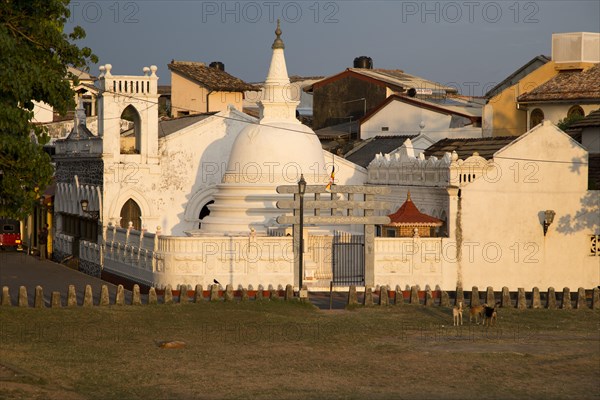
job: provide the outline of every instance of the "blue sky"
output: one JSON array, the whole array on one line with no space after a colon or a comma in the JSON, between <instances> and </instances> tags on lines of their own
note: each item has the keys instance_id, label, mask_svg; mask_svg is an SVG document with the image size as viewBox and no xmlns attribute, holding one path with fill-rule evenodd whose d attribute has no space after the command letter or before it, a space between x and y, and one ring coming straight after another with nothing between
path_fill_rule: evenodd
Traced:
<instances>
[{"instance_id":1,"label":"blue sky","mask_svg":"<svg viewBox=\"0 0 600 400\"><path fill-rule=\"evenodd\" d=\"M87 31L87 38L78 44L91 47L100 59L100 64L112 63L114 74L142 74L142 67L153 64L158 66L159 84L170 84L170 74L166 65L173 59L204 62L223 61L228 72L249 82L262 81L267 74L276 19L281 19L289 73L303 76L330 75L351 67L354 58L363 55L372 57L375 68L399 69L434 81L459 87L464 94L480 95L538 54L551 54L551 34L557 32L600 31L600 1L303 1L95 1L73 0L70 5L71 12L70 25L80 25ZM98 75L97 65L91 67L92 74Z\"/></svg>"}]
</instances>

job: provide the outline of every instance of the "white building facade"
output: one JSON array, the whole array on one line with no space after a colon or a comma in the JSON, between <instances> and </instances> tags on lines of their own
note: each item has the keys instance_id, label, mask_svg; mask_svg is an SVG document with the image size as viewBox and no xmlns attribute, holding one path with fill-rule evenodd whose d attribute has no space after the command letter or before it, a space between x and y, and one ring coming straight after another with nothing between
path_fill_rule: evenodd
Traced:
<instances>
[{"instance_id":1,"label":"white building facade","mask_svg":"<svg viewBox=\"0 0 600 400\"><path fill-rule=\"evenodd\" d=\"M420 211L447 221L447 238L376 239L376 275L378 283L392 285L438 285L443 289L450 289L459 284L466 288L473 286L498 288L506 286L513 290L519 287L596 287L600 276L600 260L594 244L600 232L600 192L587 190L587 151L580 145L550 122L546 121L495 153L492 159L486 160L476 154L462 161L455 153L440 159L413 158L408 155L378 156L368 168L370 184L387 184L394 187L390 199L404 199L408 190ZM554 219L545 233L544 224L546 209L555 212Z\"/></svg>"}]
</instances>

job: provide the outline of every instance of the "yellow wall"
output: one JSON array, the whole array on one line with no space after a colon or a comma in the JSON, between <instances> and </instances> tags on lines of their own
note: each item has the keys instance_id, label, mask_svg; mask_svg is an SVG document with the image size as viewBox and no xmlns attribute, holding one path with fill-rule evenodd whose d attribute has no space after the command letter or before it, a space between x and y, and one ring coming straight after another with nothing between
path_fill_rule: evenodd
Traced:
<instances>
[{"instance_id":1,"label":"yellow wall","mask_svg":"<svg viewBox=\"0 0 600 400\"><path fill-rule=\"evenodd\" d=\"M558 72L555 68L555 63L551 61L527 75L516 84L507 88L503 91L490 99L486 108L486 113L493 112L493 120L492 125L493 129L492 136L502 136L521 135L527 131L527 111L517 109L517 97L532 90L555 76Z\"/></svg>"},{"instance_id":2,"label":"yellow wall","mask_svg":"<svg viewBox=\"0 0 600 400\"><path fill-rule=\"evenodd\" d=\"M593 63L557 63L550 61L524 77L516 84L507 88L503 91L489 100L484 112L484 120L492 120L492 136L517 136L522 134L529 130L528 123L528 115L524 106L522 110L517 109L517 97L526 93L546 82L558 74L560 70L569 69L586 69L594 65Z\"/></svg>"},{"instance_id":3,"label":"yellow wall","mask_svg":"<svg viewBox=\"0 0 600 400\"><path fill-rule=\"evenodd\" d=\"M229 104L234 105L238 110L242 110L243 106L243 92L213 92L209 94L208 90L200 86L196 83L181 76L175 73L171 73L171 83L172 87L171 92L172 116L176 117L181 115L182 112L187 111L192 114L211 112L217 112L225 110ZM208 101L208 109L207 106L207 99Z\"/></svg>"},{"instance_id":4,"label":"yellow wall","mask_svg":"<svg viewBox=\"0 0 600 400\"><path fill-rule=\"evenodd\" d=\"M239 92L214 92L209 95L209 112L217 112L221 111L226 110L228 105L231 104L235 106L237 110L242 110L243 106L243 93Z\"/></svg>"},{"instance_id":5,"label":"yellow wall","mask_svg":"<svg viewBox=\"0 0 600 400\"><path fill-rule=\"evenodd\" d=\"M189 114L203 113L207 112L206 103L208 91L197 84L175 73L171 73L171 92L172 116L179 116L182 111L189 111Z\"/></svg>"}]
</instances>

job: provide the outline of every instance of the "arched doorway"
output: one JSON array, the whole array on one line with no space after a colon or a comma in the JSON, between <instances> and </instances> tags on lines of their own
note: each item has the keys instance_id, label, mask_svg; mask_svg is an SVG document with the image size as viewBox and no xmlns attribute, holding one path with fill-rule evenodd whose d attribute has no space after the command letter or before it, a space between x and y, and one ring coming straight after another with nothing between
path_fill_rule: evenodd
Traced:
<instances>
[{"instance_id":1,"label":"arched doorway","mask_svg":"<svg viewBox=\"0 0 600 400\"><path fill-rule=\"evenodd\" d=\"M121 217L120 224L122 228L128 228L129 222L133 222L133 228L137 230L141 230L141 210L139 206L133 199L129 199L123 206L121 210L120 217Z\"/></svg>"},{"instance_id":2,"label":"arched doorway","mask_svg":"<svg viewBox=\"0 0 600 400\"><path fill-rule=\"evenodd\" d=\"M199 222L198 227L200 230L201 226L202 220L209 215L210 215L210 210L208 206L212 204L214 204L214 200L210 200L212 201L207 202L202 208L200 212L199 217L200 222Z\"/></svg>"}]
</instances>

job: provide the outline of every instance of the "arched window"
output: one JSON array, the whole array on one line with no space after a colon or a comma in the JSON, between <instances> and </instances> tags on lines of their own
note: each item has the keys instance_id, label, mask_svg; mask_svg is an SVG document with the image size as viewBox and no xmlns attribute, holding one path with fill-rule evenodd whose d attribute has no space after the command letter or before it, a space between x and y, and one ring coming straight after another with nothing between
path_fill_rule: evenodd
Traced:
<instances>
[{"instance_id":1,"label":"arched window","mask_svg":"<svg viewBox=\"0 0 600 400\"><path fill-rule=\"evenodd\" d=\"M133 228L137 230L141 230L141 210L137 203L133 199L129 199L122 207L120 215L121 219L120 224L122 228L128 228L129 222L133 222Z\"/></svg>"},{"instance_id":2,"label":"arched window","mask_svg":"<svg viewBox=\"0 0 600 400\"><path fill-rule=\"evenodd\" d=\"M200 221L198 227L200 230L201 226L201 221L210 214L210 210L208 206L212 204L214 204L214 200L211 200L204 205L201 210L199 216Z\"/></svg>"},{"instance_id":3,"label":"arched window","mask_svg":"<svg viewBox=\"0 0 600 400\"><path fill-rule=\"evenodd\" d=\"M530 129L540 124L544 119L544 114L542 110L538 108L536 108L531 112L530 119Z\"/></svg>"},{"instance_id":4,"label":"arched window","mask_svg":"<svg viewBox=\"0 0 600 400\"><path fill-rule=\"evenodd\" d=\"M573 106L568 110L567 117L570 118L574 117L575 116L584 117L584 111L581 106L577 105L576 105L574 106Z\"/></svg>"},{"instance_id":5,"label":"arched window","mask_svg":"<svg viewBox=\"0 0 600 400\"><path fill-rule=\"evenodd\" d=\"M121 115L121 120L129 121L129 127L124 123L121 124L120 141L120 154L140 154L141 142L141 119L137 110L132 105L128 105L123 111Z\"/></svg>"}]
</instances>

